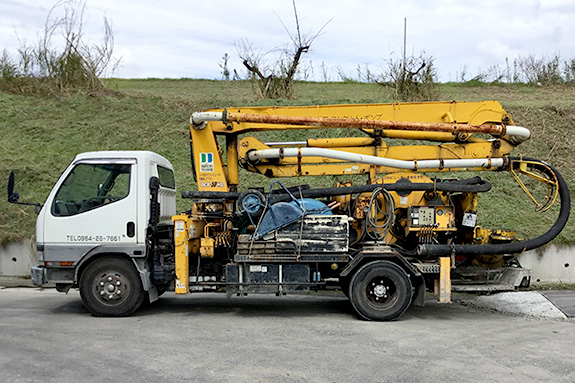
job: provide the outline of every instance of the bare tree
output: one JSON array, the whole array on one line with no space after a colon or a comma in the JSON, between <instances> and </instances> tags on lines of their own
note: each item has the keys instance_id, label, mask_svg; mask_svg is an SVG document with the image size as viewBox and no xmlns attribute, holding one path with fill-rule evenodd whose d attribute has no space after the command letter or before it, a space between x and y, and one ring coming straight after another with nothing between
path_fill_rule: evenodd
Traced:
<instances>
[{"instance_id":1,"label":"bare tree","mask_svg":"<svg viewBox=\"0 0 575 383\"><path fill-rule=\"evenodd\" d=\"M251 43L247 40L243 39L236 43L236 50L243 64L248 71L250 77L257 85L257 92L260 97L269 98L279 98L284 97L289 98L293 96L293 84L301 62L303 54L308 52L313 42L321 33L329 21L315 34L310 33L302 34L295 0L292 0L295 22L295 30L292 34L280 18L280 20L291 41L291 45L262 54L261 49L256 51L253 48ZM265 59L269 54L279 52L279 55L270 63Z\"/></svg>"}]
</instances>

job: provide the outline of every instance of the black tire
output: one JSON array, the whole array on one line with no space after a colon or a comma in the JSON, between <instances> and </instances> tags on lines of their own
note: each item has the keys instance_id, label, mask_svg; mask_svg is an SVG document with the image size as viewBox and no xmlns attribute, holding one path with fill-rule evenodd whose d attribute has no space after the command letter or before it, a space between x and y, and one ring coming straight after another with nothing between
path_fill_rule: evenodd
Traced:
<instances>
[{"instance_id":1,"label":"black tire","mask_svg":"<svg viewBox=\"0 0 575 383\"><path fill-rule=\"evenodd\" d=\"M88 265L81 276L79 285L81 298L87 309L95 316L117 317L128 316L138 309L144 301L145 295L139 275L133 263L127 259L116 257L103 257L97 259Z\"/></svg>"},{"instance_id":2,"label":"black tire","mask_svg":"<svg viewBox=\"0 0 575 383\"><path fill-rule=\"evenodd\" d=\"M362 266L355 274L351 280L349 286L349 295L352 305L358 314L363 318L368 320L383 321L390 321L395 319L402 315L410 305L412 297L413 288L409 277L404 270L394 263L387 261L375 261Z\"/></svg>"}]
</instances>

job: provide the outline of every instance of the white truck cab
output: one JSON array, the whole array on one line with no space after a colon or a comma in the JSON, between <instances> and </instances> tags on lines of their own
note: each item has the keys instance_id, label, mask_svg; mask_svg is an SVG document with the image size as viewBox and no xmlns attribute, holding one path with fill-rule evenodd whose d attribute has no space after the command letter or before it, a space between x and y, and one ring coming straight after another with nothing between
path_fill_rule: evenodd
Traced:
<instances>
[{"instance_id":1,"label":"white truck cab","mask_svg":"<svg viewBox=\"0 0 575 383\"><path fill-rule=\"evenodd\" d=\"M84 301L86 294L98 294L103 303L115 303L129 295L127 289L147 291L152 300L158 295L150 278L153 267L150 256L150 237L149 232L151 225L168 227L172 226L171 217L176 214L175 196L176 188L173 167L167 159L155 153L147 151L103 151L78 154L62 174L49 195L37 219L36 232L38 260L40 265L32 269L33 282L40 286L47 282L55 282L59 291L66 291L73 286L80 286ZM100 267L101 278L96 277L86 291L82 291L81 274L94 268L94 264L103 257L116 257L121 265L117 267ZM134 265L140 281L129 281L129 263ZM154 201L158 202L159 215L152 206ZM154 187L156 191L155 200L151 197Z\"/></svg>"}]
</instances>

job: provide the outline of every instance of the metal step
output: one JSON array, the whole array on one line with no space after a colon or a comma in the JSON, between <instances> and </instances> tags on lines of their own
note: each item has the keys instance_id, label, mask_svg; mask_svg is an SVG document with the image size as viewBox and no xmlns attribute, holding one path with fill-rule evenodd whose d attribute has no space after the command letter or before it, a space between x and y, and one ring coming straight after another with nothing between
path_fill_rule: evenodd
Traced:
<instances>
[{"instance_id":1,"label":"metal step","mask_svg":"<svg viewBox=\"0 0 575 383\"><path fill-rule=\"evenodd\" d=\"M494 292L513 291L517 288L522 287L529 287L531 278L532 270L519 267L504 267L506 268L493 269L469 268L457 271L459 278L452 279L452 291L461 292Z\"/></svg>"},{"instance_id":2,"label":"metal step","mask_svg":"<svg viewBox=\"0 0 575 383\"><path fill-rule=\"evenodd\" d=\"M457 292L497 292L514 291L516 287L510 284L501 284L503 283L495 284L464 284L458 285L452 283L452 291Z\"/></svg>"}]
</instances>

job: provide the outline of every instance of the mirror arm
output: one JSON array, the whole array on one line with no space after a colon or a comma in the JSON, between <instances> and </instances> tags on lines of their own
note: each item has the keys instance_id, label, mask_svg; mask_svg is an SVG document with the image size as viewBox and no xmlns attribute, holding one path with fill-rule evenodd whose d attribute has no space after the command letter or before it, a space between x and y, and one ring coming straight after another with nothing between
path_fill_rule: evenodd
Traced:
<instances>
[{"instance_id":1,"label":"mirror arm","mask_svg":"<svg viewBox=\"0 0 575 383\"><path fill-rule=\"evenodd\" d=\"M35 206L35 211L37 215L43 207L43 205L39 203L32 203L18 202L14 201L14 202L9 200L8 202L19 205Z\"/></svg>"}]
</instances>

